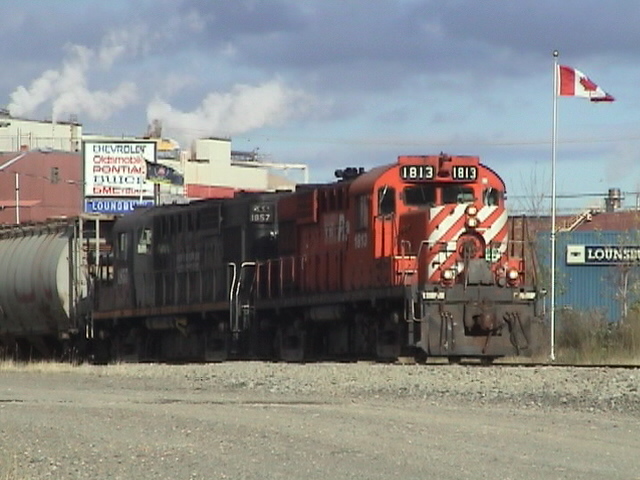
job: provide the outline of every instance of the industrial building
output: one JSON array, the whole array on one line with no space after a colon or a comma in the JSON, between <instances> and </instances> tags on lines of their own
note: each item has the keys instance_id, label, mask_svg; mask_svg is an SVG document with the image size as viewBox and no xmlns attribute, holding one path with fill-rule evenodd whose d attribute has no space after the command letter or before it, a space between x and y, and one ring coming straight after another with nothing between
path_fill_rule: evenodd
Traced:
<instances>
[{"instance_id":1,"label":"industrial building","mask_svg":"<svg viewBox=\"0 0 640 480\"><path fill-rule=\"evenodd\" d=\"M300 169L304 176L304 184L308 181L307 165L298 164L274 164L261 161L255 152L240 152L231 150L231 140L222 138L206 138L196 140L191 154L184 159L185 197L190 198L201 198L224 197L232 196L236 190L257 191L290 190L295 187L296 182L284 177L274 174L269 168L290 169Z\"/></svg>"},{"instance_id":2,"label":"industrial building","mask_svg":"<svg viewBox=\"0 0 640 480\"><path fill-rule=\"evenodd\" d=\"M6 109L0 109L0 152L14 152L41 149L42 150L53 150L69 152L80 152L82 137L82 127L73 116L67 121L41 121L12 117Z\"/></svg>"},{"instance_id":3,"label":"industrial building","mask_svg":"<svg viewBox=\"0 0 640 480\"><path fill-rule=\"evenodd\" d=\"M0 113L0 224L8 224L43 221L51 217L74 216L85 213L123 214L140 204L185 202L195 199L233 196L236 191L269 191L294 189L297 182L274 173L274 169L301 171L305 182L308 178L307 165L268 163L254 152L232 151L230 138L208 138L196 140L190 150L185 151L173 140L164 138L138 137L111 137L99 135L82 135L82 125L74 121L56 123L13 118L3 109ZM87 187L93 184L92 172L86 169L91 155L83 150L85 145L122 144L154 143L154 156L147 161L175 174L172 178L180 178L180 182L163 181L152 186L153 179L137 177L134 181L141 185L139 193L125 192L124 196L111 192L103 197L87 192Z\"/></svg>"}]
</instances>

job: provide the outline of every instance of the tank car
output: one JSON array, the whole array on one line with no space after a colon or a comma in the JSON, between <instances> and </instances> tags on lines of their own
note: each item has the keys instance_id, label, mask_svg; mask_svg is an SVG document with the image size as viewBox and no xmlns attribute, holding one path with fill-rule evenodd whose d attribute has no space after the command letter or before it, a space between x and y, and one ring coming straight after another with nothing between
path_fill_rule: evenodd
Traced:
<instances>
[{"instance_id":1,"label":"tank car","mask_svg":"<svg viewBox=\"0 0 640 480\"><path fill-rule=\"evenodd\" d=\"M75 355L74 350L84 344L86 323L90 315L90 281L87 265L87 250L83 248L82 223L79 219L60 219L34 225L18 225L3 227L0 231L0 318L0 345L5 355L20 358L59 358L66 355Z\"/></svg>"}]
</instances>

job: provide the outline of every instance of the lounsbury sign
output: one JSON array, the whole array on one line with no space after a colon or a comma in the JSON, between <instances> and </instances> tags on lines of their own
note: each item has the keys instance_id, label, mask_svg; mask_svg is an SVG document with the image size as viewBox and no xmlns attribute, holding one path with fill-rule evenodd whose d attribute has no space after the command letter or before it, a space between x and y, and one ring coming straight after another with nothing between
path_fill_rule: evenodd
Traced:
<instances>
[{"instance_id":1,"label":"lounsbury sign","mask_svg":"<svg viewBox=\"0 0 640 480\"><path fill-rule=\"evenodd\" d=\"M600 245L567 245L567 265L604 265L634 263L640 263L640 246L622 246Z\"/></svg>"}]
</instances>

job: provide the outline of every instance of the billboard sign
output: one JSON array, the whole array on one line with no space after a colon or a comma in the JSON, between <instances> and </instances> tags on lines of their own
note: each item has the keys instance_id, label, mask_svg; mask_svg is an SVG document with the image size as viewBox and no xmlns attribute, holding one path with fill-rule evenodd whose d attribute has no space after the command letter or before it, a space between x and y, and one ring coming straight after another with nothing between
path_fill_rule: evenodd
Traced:
<instances>
[{"instance_id":1,"label":"billboard sign","mask_svg":"<svg viewBox=\"0 0 640 480\"><path fill-rule=\"evenodd\" d=\"M567 265L606 265L640 263L640 246L580 245L567 245Z\"/></svg>"},{"instance_id":2,"label":"billboard sign","mask_svg":"<svg viewBox=\"0 0 640 480\"><path fill-rule=\"evenodd\" d=\"M152 199L116 198L102 198L95 197L91 198L86 198L84 204L84 209L86 213L122 214L131 213L136 207L143 206L154 206L154 203Z\"/></svg>"},{"instance_id":3,"label":"billboard sign","mask_svg":"<svg viewBox=\"0 0 640 480\"><path fill-rule=\"evenodd\" d=\"M83 146L84 180L84 195L87 200L92 197L109 198L136 198L153 197L154 189L152 183L146 180L147 172L147 162L156 164L156 142L152 141L84 141Z\"/></svg>"}]
</instances>

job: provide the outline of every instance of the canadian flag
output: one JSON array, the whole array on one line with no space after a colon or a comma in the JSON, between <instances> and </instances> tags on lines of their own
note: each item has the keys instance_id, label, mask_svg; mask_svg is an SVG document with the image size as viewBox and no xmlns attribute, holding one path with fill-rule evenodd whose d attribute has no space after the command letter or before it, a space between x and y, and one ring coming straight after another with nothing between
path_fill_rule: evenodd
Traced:
<instances>
[{"instance_id":1,"label":"canadian flag","mask_svg":"<svg viewBox=\"0 0 640 480\"><path fill-rule=\"evenodd\" d=\"M559 65L558 70L559 79L558 84L558 95L563 96L574 96L587 98L594 102L613 102L615 98L603 90L583 73L576 69L567 66Z\"/></svg>"}]
</instances>

